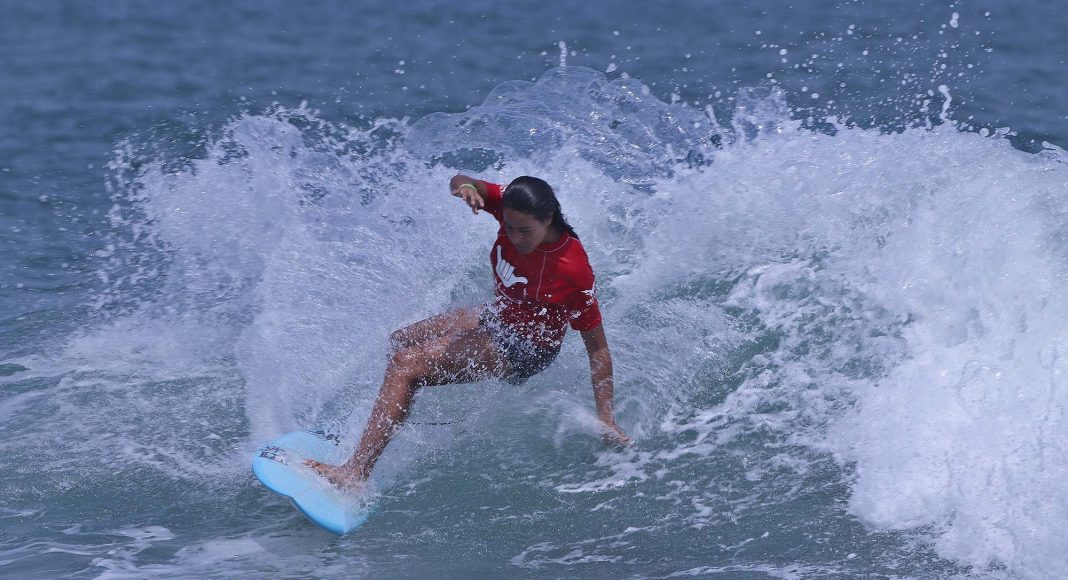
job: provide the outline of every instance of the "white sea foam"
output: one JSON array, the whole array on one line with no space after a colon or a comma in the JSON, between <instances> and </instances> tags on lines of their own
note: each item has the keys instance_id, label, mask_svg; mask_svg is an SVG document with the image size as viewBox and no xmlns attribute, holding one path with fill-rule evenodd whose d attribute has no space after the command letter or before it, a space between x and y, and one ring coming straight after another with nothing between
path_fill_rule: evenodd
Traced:
<instances>
[{"instance_id":1,"label":"white sea foam","mask_svg":"<svg viewBox=\"0 0 1068 580\"><path fill-rule=\"evenodd\" d=\"M176 172L155 166L141 170L121 207L140 213L125 225L143 231L115 244L103 273L113 284L104 304L131 303L130 313L71 341L70 356L89 365L57 386L61 423L77 425L75 406L86 389L102 394L90 404L126 403L142 410L160 402L199 419L170 440L145 434L127 412L117 410L106 450L137 442L121 456L181 474L206 457L221 464L234 450L199 445L221 422L243 434L246 448L286 429L326 423L352 434L360 428L385 364L385 336L396 326L489 296L486 252L496 224L458 209L444 186L456 165L492 181L534 173L554 184L595 265L617 373L617 403L624 428L639 437L639 448L577 467L557 465L547 469L543 486L570 496L621 493L656 484L660 500L675 507L671 517L697 529L725 525L748 511L801 496L834 456L849 492L849 513L877 530L922 530L943 556L974 566L1002 565L1023 578L1052 578L1068 572L1059 524L1068 516L1068 474L1058 461L1067 446L1061 364L1067 303L1063 300L1068 173L1064 152L1020 153L1001 138L961 132L948 123L890 134L835 123L833 135L800 129L775 89L743 90L729 129L704 112L658 101L634 78L609 83L599 74L567 66L534 83L506 83L468 113L432 115L410 126L388 120L362 131L328 126L306 109L233 119L203 158ZM552 368L531 382L532 419L553 425L559 454L574 440L595 437L581 346L572 340ZM515 565L566 565L615 557L582 544L532 546ZM236 406L195 403L153 388L151 367L168 377L185 367L211 380L181 383L198 397L239 400ZM438 438L416 426L398 440L417 443ZM498 397L473 395L467 407L494 409ZM732 494L724 477L743 479L750 487ZM503 430L502 422L474 418L480 428ZM938 87L946 97L941 120L949 121L949 88ZM93 422L72 432L83 437L102 426ZM123 375L134 377L135 389L117 389Z\"/></svg>"}]
</instances>

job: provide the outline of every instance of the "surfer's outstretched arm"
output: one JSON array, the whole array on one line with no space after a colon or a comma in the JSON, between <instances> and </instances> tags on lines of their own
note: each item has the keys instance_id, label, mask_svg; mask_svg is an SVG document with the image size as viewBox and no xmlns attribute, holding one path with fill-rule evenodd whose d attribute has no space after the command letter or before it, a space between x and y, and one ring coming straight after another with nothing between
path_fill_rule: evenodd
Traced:
<instances>
[{"instance_id":1,"label":"surfer's outstretched arm","mask_svg":"<svg viewBox=\"0 0 1068 580\"><path fill-rule=\"evenodd\" d=\"M603 325L599 325L592 329L581 333L589 357L591 372L591 378L598 417L604 425L606 442L614 443L622 445L628 445L633 441L615 424L613 406L613 391L614 387L612 359Z\"/></svg>"}]
</instances>

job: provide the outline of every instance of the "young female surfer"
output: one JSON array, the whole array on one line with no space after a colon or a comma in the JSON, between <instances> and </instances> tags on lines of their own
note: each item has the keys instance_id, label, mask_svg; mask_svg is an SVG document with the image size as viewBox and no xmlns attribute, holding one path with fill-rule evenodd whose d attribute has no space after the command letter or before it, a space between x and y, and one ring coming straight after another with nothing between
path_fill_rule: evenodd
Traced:
<instances>
[{"instance_id":1,"label":"young female surfer","mask_svg":"<svg viewBox=\"0 0 1068 580\"><path fill-rule=\"evenodd\" d=\"M589 358L595 402L606 442L625 445L632 440L616 425L613 412L613 382L612 361L595 293L594 276L584 249L572 227L566 221L552 188L543 180L527 176L517 178L502 191L502 186L457 174L450 182L451 194L464 200L475 214L484 208L501 224L490 255L495 281L495 297L491 303L473 308L463 308L423 320L391 334L393 351L380 392L354 455L342 465L334 466L309 460L305 463L336 484L355 487L365 481L394 433L408 415L415 392L422 386L475 382L495 376L517 385L545 369L557 357L568 325L581 333Z\"/></svg>"}]
</instances>

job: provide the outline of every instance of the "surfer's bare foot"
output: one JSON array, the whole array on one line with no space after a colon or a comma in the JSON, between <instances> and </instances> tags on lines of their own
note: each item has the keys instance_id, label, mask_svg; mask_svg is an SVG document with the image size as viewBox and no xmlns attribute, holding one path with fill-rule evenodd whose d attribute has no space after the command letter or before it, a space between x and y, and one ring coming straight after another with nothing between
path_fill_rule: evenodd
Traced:
<instances>
[{"instance_id":1,"label":"surfer's bare foot","mask_svg":"<svg viewBox=\"0 0 1068 580\"><path fill-rule=\"evenodd\" d=\"M366 483L366 479L360 476L359 473L343 466L338 466L326 464L310 459L305 459L304 465L314 470L321 476L336 486L347 491L356 491L362 488Z\"/></svg>"},{"instance_id":2,"label":"surfer's bare foot","mask_svg":"<svg viewBox=\"0 0 1068 580\"><path fill-rule=\"evenodd\" d=\"M613 422L613 424L605 426L605 430L602 436L605 444L621 449L631 446L634 442L632 438L627 435L617 426Z\"/></svg>"}]
</instances>

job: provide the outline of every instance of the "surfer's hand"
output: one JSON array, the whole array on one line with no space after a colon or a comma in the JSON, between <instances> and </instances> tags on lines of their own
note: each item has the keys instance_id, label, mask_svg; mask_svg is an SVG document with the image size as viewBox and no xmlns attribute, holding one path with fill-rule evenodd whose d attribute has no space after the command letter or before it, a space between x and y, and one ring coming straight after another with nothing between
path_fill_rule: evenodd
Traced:
<instances>
[{"instance_id":1,"label":"surfer's hand","mask_svg":"<svg viewBox=\"0 0 1068 580\"><path fill-rule=\"evenodd\" d=\"M479 210L484 208L485 203L481 194L474 183L470 181L462 181L454 178L453 182L450 184L452 195L463 199L472 210L473 214L477 214Z\"/></svg>"}]
</instances>

